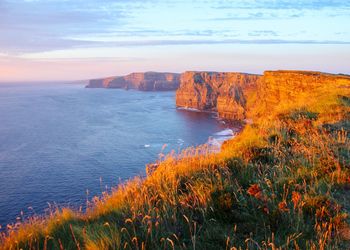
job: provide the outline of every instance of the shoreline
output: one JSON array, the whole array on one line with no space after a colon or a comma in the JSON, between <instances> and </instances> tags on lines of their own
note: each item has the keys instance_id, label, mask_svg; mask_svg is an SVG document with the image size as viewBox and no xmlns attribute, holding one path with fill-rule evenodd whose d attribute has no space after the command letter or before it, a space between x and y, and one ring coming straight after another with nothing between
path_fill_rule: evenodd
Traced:
<instances>
[{"instance_id":1,"label":"shoreline","mask_svg":"<svg viewBox=\"0 0 350 250\"><path fill-rule=\"evenodd\" d=\"M217 111L209 110L200 110L195 108L181 107L176 107L176 109L181 111L201 113L213 114L212 118L216 120L219 123L225 126L225 128L220 131L216 132L209 136L207 140L203 145L208 145L209 147L209 151L215 153L219 153L221 150L222 145L227 141L233 139L242 131L244 127L244 123L239 121L235 121L224 119L219 117L219 115Z\"/></svg>"}]
</instances>

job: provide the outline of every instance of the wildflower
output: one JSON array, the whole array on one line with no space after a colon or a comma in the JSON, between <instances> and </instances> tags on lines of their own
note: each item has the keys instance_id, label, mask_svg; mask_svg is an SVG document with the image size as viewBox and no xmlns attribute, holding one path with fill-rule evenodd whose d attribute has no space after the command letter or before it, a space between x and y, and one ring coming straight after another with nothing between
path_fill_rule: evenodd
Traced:
<instances>
[{"instance_id":1,"label":"wildflower","mask_svg":"<svg viewBox=\"0 0 350 250\"><path fill-rule=\"evenodd\" d=\"M250 196L254 196L255 198L260 199L262 196L262 191L258 184L254 184L252 185L248 188L247 192Z\"/></svg>"},{"instance_id":2,"label":"wildflower","mask_svg":"<svg viewBox=\"0 0 350 250\"><path fill-rule=\"evenodd\" d=\"M279 210L283 212L288 212L289 210L287 206L287 202L285 201L283 201L279 203L278 206Z\"/></svg>"},{"instance_id":3,"label":"wildflower","mask_svg":"<svg viewBox=\"0 0 350 250\"><path fill-rule=\"evenodd\" d=\"M295 210L298 205L301 199L301 194L298 192L293 191L292 194L292 199L294 206L294 208Z\"/></svg>"}]
</instances>

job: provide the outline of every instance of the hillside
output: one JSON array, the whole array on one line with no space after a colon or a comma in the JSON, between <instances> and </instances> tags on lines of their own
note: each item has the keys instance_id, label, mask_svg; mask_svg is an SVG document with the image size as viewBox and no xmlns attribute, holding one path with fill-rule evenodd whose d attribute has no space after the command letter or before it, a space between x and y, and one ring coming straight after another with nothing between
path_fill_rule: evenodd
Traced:
<instances>
[{"instance_id":1,"label":"hillside","mask_svg":"<svg viewBox=\"0 0 350 250\"><path fill-rule=\"evenodd\" d=\"M350 249L350 235L349 219L350 205L350 77L316 72L294 71L266 71L263 76L235 73L185 72L181 77L176 99L177 106L197 108L203 110L216 110L222 118L251 121L235 139L225 142L220 153L211 153L206 146L187 149L181 154L164 156L159 164L149 166L146 179L136 178L114 189L112 193L96 197L91 201L86 212L74 211L68 208L60 209L44 217L37 217L11 228L1 239L2 249L224 249Z\"/></svg>"}]
</instances>

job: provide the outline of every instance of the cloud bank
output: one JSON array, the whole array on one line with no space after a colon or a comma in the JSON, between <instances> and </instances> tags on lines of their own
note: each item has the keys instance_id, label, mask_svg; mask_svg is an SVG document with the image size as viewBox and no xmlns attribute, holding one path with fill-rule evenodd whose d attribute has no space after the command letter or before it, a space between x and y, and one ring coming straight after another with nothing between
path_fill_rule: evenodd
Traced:
<instances>
[{"instance_id":1,"label":"cloud bank","mask_svg":"<svg viewBox=\"0 0 350 250\"><path fill-rule=\"evenodd\" d=\"M0 2L0 53L11 55L86 47L121 46L144 46L185 44L256 43L308 43L342 44L350 42L350 29L344 21L349 21L350 11L350 1L327 1L323 0L313 1L267 1L263 0L249 1L218 0L210 1L163 1L155 0L144 1L102 0L98 1L88 0L6 0Z\"/></svg>"}]
</instances>

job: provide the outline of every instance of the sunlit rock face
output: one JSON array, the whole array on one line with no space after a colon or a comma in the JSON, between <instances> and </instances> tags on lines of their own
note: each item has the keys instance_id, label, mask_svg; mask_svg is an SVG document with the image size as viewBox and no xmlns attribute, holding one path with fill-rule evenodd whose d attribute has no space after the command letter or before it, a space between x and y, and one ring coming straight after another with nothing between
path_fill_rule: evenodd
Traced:
<instances>
[{"instance_id":1,"label":"sunlit rock face","mask_svg":"<svg viewBox=\"0 0 350 250\"><path fill-rule=\"evenodd\" d=\"M268 114L276 112L280 113L291 108L301 108L306 104L313 106L317 105L317 102L323 102L328 100L321 100L335 92L339 93L340 87L346 96L350 95L350 77L346 75L337 75L318 72L304 71L294 71L282 70L280 71L265 71L263 76L243 73L219 72L186 72L180 76L180 86L176 94L176 104L178 107L191 108L208 111L217 111L219 117L231 120L242 120L248 118L260 117L263 114Z\"/></svg>"},{"instance_id":2,"label":"sunlit rock face","mask_svg":"<svg viewBox=\"0 0 350 250\"><path fill-rule=\"evenodd\" d=\"M261 109L273 111L274 110L278 110L281 112L288 109L292 106L294 108L300 108L308 104L310 107L326 101L327 96L334 94L335 92L339 93L339 89L346 95L350 95L350 77L346 75L327 74L327 73L308 71L293 71L281 70L279 71L265 71L262 79L258 85L257 94L257 100L256 105L260 105Z\"/></svg>"},{"instance_id":3,"label":"sunlit rock face","mask_svg":"<svg viewBox=\"0 0 350 250\"><path fill-rule=\"evenodd\" d=\"M88 85L85 87L92 88L117 88L132 89L136 89L144 91L161 91L176 90L179 86L179 82L180 74L172 73L144 72L146 73L133 73L126 76L121 76L90 80Z\"/></svg>"},{"instance_id":4,"label":"sunlit rock face","mask_svg":"<svg viewBox=\"0 0 350 250\"><path fill-rule=\"evenodd\" d=\"M220 117L227 119L238 120L244 119L246 115L246 109L248 100L250 96L257 88L257 84L261 76L252 74L225 72L186 72L181 75L180 82L180 87L177 91L176 96L176 104L178 107L193 108L200 110L217 111Z\"/></svg>"}]
</instances>

